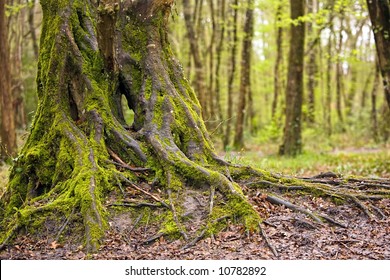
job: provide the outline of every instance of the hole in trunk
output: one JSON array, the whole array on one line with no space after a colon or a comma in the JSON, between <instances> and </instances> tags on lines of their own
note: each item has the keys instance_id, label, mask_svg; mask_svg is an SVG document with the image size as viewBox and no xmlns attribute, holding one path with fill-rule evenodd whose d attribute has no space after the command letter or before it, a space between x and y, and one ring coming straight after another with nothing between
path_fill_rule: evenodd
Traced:
<instances>
[{"instance_id":1,"label":"hole in trunk","mask_svg":"<svg viewBox=\"0 0 390 280\"><path fill-rule=\"evenodd\" d=\"M123 94L121 98L122 110L123 116L125 121L128 126L132 126L132 125L134 121L134 112L133 110L129 108L127 99Z\"/></svg>"}]
</instances>

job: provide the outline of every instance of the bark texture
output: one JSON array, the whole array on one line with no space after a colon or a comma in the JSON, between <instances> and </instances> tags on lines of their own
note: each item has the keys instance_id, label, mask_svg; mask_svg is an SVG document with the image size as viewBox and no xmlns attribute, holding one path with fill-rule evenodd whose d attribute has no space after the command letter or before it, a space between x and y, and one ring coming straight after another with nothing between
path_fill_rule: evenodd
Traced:
<instances>
[{"instance_id":1,"label":"bark texture","mask_svg":"<svg viewBox=\"0 0 390 280\"><path fill-rule=\"evenodd\" d=\"M252 46L254 15L254 9L252 0L247 1L246 17L244 27L244 34L242 51L241 58L241 67L240 90L237 112L236 129L234 141L234 147L238 150L244 148L244 123L246 112L247 102L247 98L250 93L251 87L251 64Z\"/></svg>"},{"instance_id":2,"label":"bark texture","mask_svg":"<svg viewBox=\"0 0 390 280\"><path fill-rule=\"evenodd\" d=\"M16 138L13 98L11 92L11 80L9 58L8 40L5 10L5 0L0 0L0 65L3 67L0 76L0 104L1 118L0 135L1 139L0 146L0 154L1 158L6 158L14 156L16 152Z\"/></svg>"},{"instance_id":3,"label":"bark texture","mask_svg":"<svg viewBox=\"0 0 390 280\"><path fill-rule=\"evenodd\" d=\"M375 39L376 44L376 48L380 66L384 88L385 96L390 109L390 4L389 0L380 0L376 1L372 0L367 0L367 3Z\"/></svg>"},{"instance_id":4,"label":"bark texture","mask_svg":"<svg viewBox=\"0 0 390 280\"><path fill-rule=\"evenodd\" d=\"M305 25L297 19L305 14L305 1L300 0L298 1L291 1L290 10L291 8L291 18L296 21L291 27L290 51L289 56L288 77L286 93L286 115L283 140L283 143L280 148L280 154L294 156L300 153L302 149L301 136L302 98L303 100L303 79L304 57Z\"/></svg>"}]
</instances>

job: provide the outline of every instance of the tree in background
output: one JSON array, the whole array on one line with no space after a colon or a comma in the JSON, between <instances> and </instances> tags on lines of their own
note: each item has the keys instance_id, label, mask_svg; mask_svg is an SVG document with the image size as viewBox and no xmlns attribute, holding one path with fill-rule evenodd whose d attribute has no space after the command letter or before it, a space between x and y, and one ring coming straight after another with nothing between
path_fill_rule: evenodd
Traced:
<instances>
[{"instance_id":1,"label":"tree in background","mask_svg":"<svg viewBox=\"0 0 390 280\"><path fill-rule=\"evenodd\" d=\"M390 109L390 4L389 0L367 0L367 4L372 24L372 27L376 44L376 48L379 61L379 64L381 71L385 95L389 107Z\"/></svg>"},{"instance_id":2,"label":"tree in background","mask_svg":"<svg viewBox=\"0 0 390 280\"><path fill-rule=\"evenodd\" d=\"M234 143L234 147L238 150L244 147L244 123L246 111L247 104L247 98L250 93L251 89L251 66L252 48L254 15L254 11L253 0L248 0L247 3L245 24L244 27L244 34L242 50L241 59L241 73L240 88L237 111L236 129L235 134Z\"/></svg>"},{"instance_id":3,"label":"tree in background","mask_svg":"<svg viewBox=\"0 0 390 280\"><path fill-rule=\"evenodd\" d=\"M1 140L0 149L2 158L7 158L16 154L16 137L13 98L11 92L11 79L10 70L8 41L5 11L5 0L0 0L0 64L2 69L0 77L0 101L1 119L0 134Z\"/></svg>"},{"instance_id":4,"label":"tree in background","mask_svg":"<svg viewBox=\"0 0 390 280\"><path fill-rule=\"evenodd\" d=\"M304 57L305 31L305 24L298 18L304 16L305 12L305 0L290 0L291 19L292 21L291 28L290 47L288 71L288 76L286 92L286 113L284 131L283 142L280 148L280 154L294 156L302 152L301 126L303 93L303 79Z\"/></svg>"}]
</instances>

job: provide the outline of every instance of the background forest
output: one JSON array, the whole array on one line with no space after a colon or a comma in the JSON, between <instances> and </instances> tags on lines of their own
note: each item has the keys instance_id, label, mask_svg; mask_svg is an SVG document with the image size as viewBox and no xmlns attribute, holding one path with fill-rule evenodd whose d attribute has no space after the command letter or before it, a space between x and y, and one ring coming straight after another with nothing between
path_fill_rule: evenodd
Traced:
<instances>
[{"instance_id":1,"label":"background forest","mask_svg":"<svg viewBox=\"0 0 390 280\"><path fill-rule=\"evenodd\" d=\"M183 66L183 70L192 83L203 109L203 117L218 149L225 158L233 162L250 163L271 171L297 175L312 174L327 171L345 174L386 177L390 174L388 143L390 135L390 113L386 102L376 55L374 36L365 0L307 0L303 15L291 19L289 0L178 0L174 6L169 33L174 53ZM9 63L2 63L2 71L8 68L11 78L10 90L12 97L11 107L2 108L2 115L13 115L18 136L18 146L22 146L37 105L35 78L36 74L42 14L37 0L8 0L6 6L6 26L9 58ZM301 149L294 153L294 158L281 156L285 123L285 114L294 104L286 100L289 59L303 54L302 102L300 124L302 128ZM291 39L291 26L304 26L303 48L295 49ZM1 168L0 185L4 187L9 166L5 163ZM129 124L133 116L132 110L124 108ZM3 157L16 156L16 152L3 150ZM2 134L3 142L12 136ZM4 117L0 120L3 127Z\"/></svg>"}]
</instances>

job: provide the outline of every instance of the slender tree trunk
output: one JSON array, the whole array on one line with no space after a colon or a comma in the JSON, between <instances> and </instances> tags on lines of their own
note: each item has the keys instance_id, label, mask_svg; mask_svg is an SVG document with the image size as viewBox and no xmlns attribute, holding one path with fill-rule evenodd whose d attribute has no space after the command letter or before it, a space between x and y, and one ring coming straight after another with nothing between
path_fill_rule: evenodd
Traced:
<instances>
[{"instance_id":1,"label":"slender tree trunk","mask_svg":"<svg viewBox=\"0 0 390 280\"><path fill-rule=\"evenodd\" d=\"M0 107L1 115L0 138L1 136L0 154L2 158L6 158L14 156L17 148L16 143L16 137L14 113L13 98L11 91L11 81L9 55L7 29L5 10L5 0L0 0L0 64L2 68L0 79Z\"/></svg>"},{"instance_id":2,"label":"slender tree trunk","mask_svg":"<svg viewBox=\"0 0 390 280\"><path fill-rule=\"evenodd\" d=\"M377 111L377 94L379 86L380 80L380 68L379 63L376 58L375 71L373 85L371 93L371 111L372 131L372 135L375 142L379 142L378 122Z\"/></svg>"},{"instance_id":3,"label":"slender tree trunk","mask_svg":"<svg viewBox=\"0 0 390 280\"><path fill-rule=\"evenodd\" d=\"M342 67L342 62L341 58L343 49L343 42L344 16L345 18L344 11L344 7L343 7L341 12L340 13L340 29L338 33L338 39L336 51L337 55L336 72L336 108L338 119L341 125L342 126L343 126L344 120L342 106L341 102L343 94L344 86L343 82L344 80L344 73ZM335 35L335 39L337 38Z\"/></svg>"},{"instance_id":4,"label":"slender tree trunk","mask_svg":"<svg viewBox=\"0 0 390 280\"><path fill-rule=\"evenodd\" d=\"M297 25L293 24L291 26L291 33L289 58L288 79L286 93L286 113L283 143L280 148L280 154L294 156L302 152L301 131L302 103L303 93L303 79L304 57L305 29L305 24L300 21ZM291 0L290 5L292 20L297 19L305 14L305 0Z\"/></svg>"},{"instance_id":5,"label":"slender tree trunk","mask_svg":"<svg viewBox=\"0 0 390 280\"><path fill-rule=\"evenodd\" d=\"M234 141L234 145L235 149L240 149L244 147L244 127L247 102L246 98L250 92L251 84L250 78L251 68L251 60L252 46L254 13L253 0L248 0L247 5L246 16L244 28L244 34L242 51L241 64L240 92L239 96L237 112L236 131Z\"/></svg>"},{"instance_id":6,"label":"slender tree trunk","mask_svg":"<svg viewBox=\"0 0 390 280\"><path fill-rule=\"evenodd\" d=\"M206 93L206 89L204 73L204 64L202 58L202 54L198 42L195 31L196 22L192 18L191 8L189 0L183 0L183 9L186 27L191 51L195 69L194 84L194 88L198 95L198 98L202 108L202 115L206 121L209 117L208 95L207 97Z\"/></svg>"},{"instance_id":7,"label":"slender tree trunk","mask_svg":"<svg viewBox=\"0 0 390 280\"><path fill-rule=\"evenodd\" d=\"M38 41L36 32L35 21L35 14L36 0L32 0L30 5L28 9L28 19L29 29L33 47L34 54L36 59L38 59L39 52Z\"/></svg>"},{"instance_id":8,"label":"slender tree trunk","mask_svg":"<svg viewBox=\"0 0 390 280\"><path fill-rule=\"evenodd\" d=\"M216 51L216 56L215 79L215 94L216 102L217 106L218 118L221 123L218 124L220 133L222 136L224 135L222 121L223 119L221 103L221 80L220 78L221 72L222 52L224 48L224 44L226 25L226 0L221 0L220 7L220 27L221 25L219 36L219 40L218 45Z\"/></svg>"},{"instance_id":9,"label":"slender tree trunk","mask_svg":"<svg viewBox=\"0 0 390 280\"><path fill-rule=\"evenodd\" d=\"M281 23L283 8L283 1L281 0L278 3L276 14L276 34L277 32L276 44L277 50L275 63L274 68L274 94L272 104L272 118L274 118L277 111L278 101L279 103L279 97L281 93L282 84L281 79L282 81L282 75L281 71L283 62L283 50L282 46L283 38L283 26L282 28Z\"/></svg>"},{"instance_id":10,"label":"slender tree trunk","mask_svg":"<svg viewBox=\"0 0 390 280\"><path fill-rule=\"evenodd\" d=\"M376 44L376 48L379 61L384 89L385 96L390 109L390 35L390 4L389 0L367 0L367 3L375 39Z\"/></svg>"},{"instance_id":11,"label":"slender tree trunk","mask_svg":"<svg viewBox=\"0 0 390 280\"><path fill-rule=\"evenodd\" d=\"M210 8L210 12L212 25L212 29L211 34L210 43L208 47L209 71L208 93L207 95L209 107L209 114L210 118L209 120L210 124L208 127L215 129L218 124L218 118L216 112L218 108L217 105L217 101L214 89L214 83L215 79L214 74L214 64L215 60L214 58L215 44L217 32L216 16L214 4L214 0L207 0Z\"/></svg>"},{"instance_id":12,"label":"slender tree trunk","mask_svg":"<svg viewBox=\"0 0 390 280\"><path fill-rule=\"evenodd\" d=\"M318 53L318 42L317 38L314 38L311 43L310 48L308 65L307 69L308 73L308 79L307 86L308 92L307 96L308 96L307 100L308 112L307 120L310 125L313 125L315 122L315 98L316 94L315 94L318 83L317 81L318 67L317 57ZM312 0L308 0L308 13L316 13L317 11L316 9L317 5L316 1ZM314 31L312 22L308 22L307 27L308 35L314 37Z\"/></svg>"},{"instance_id":13,"label":"slender tree trunk","mask_svg":"<svg viewBox=\"0 0 390 280\"><path fill-rule=\"evenodd\" d=\"M24 94L23 90L22 69L23 40L24 30L25 25L24 23L25 19L25 15L26 9L21 7L16 13L9 17L8 29L9 29L8 33L12 34L9 38L10 53L10 57L11 63L10 62L11 84L11 93L13 97L14 103L14 111L15 124L16 128L21 129L26 129L27 125L27 118L25 110ZM18 5L22 7L23 4L21 0L17 0L19 1L13 2L13 5Z\"/></svg>"},{"instance_id":14,"label":"slender tree trunk","mask_svg":"<svg viewBox=\"0 0 390 280\"><path fill-rule=\"evenodd\" d=\"M332 59L332 53L333 49L332 38L333 28L331 25L331 32L330 32L328 40L327 53L326 84L326 94L325 99L324 114L325 120L324 118L325 124L326 132L329 137L332 133L332 123L331 119L332 115L332 70L333 66Z\"/></svg>"},{"instance_id":15,"label":"slender tree trunk","mask_svg":"<svg viewBox=\"0 0 390 280\"><path fill-rule=\"evenodd\" d=\"M233 114L233 92L234 80L236 72L236 58L238 39L237 29L238 19L238 10L237 8L238 4L238 0L233 0L233 6L232 10L233 10L232 42L230 58L230 68L228 82L228 94L227 113L226 128L224 142L224 146L225 148L229 146L230 142L231 131Z\"/></svg>"}]
</instances>

